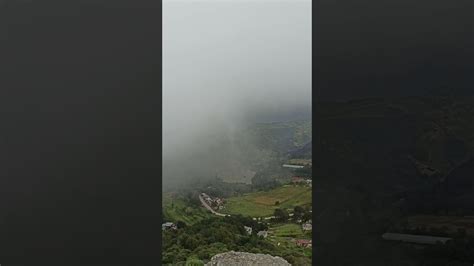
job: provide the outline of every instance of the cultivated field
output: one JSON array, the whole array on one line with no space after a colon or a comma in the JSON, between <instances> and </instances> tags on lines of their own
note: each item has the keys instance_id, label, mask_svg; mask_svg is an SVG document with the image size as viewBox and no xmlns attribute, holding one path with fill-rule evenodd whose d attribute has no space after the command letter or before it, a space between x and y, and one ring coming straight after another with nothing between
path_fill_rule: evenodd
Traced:
<instances>
[{"instance_id":1,"label":"cultivated field","mask_svg":"<svg viewBox=\"0 0 474 266\"><path fill-rule=\"evenodd\" d=\"M301 225L297 224L289 223L291 224L284 224L273 226L270 229L270 233L275 236L278 237L289 237L300 238L304 238L304 233L302 230Z\"/></svg>"},{"instance_id":2,"label":"cultivated field","mask_svg":"<svg viewBox=\"0 0 474 266\"><path fill-rule=\"evenodd\" d=\"M311 204L312 200L311 187L287 185L272 190L252 193L237 197L228 198L226 201L225 207L222 212L230 214L240 214L245 216L260 217L272 216L276 208L289 209L298 206ZM274 204L278 201L278 205Z\"/></svg>"},{"instance_id":3,"label":"cultivated field","mask_svg":"<svg viewBox=\"0 0 474 266\"><path fill-rule=\"evenodd\" d=\"M294 243L294 239L311 239L311 234L303 232L301 228L301 225L297 224L279 224L272 226L269 230L269 236L267 239L274 244L280 247L281 249L295 251L303 253L307 257L311 257L312 253L311 249L299 247Z\"/></svg>"}]
</instances>

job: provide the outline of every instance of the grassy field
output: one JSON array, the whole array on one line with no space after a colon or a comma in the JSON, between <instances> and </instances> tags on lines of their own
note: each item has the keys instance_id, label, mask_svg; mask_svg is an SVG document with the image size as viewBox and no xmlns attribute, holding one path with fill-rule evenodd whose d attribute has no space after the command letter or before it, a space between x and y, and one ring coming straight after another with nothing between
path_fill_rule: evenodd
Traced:
<instances>
[{"instance_id":1,"label":"grassy field","mask_svg":"<svg viewBox=\"0 0 474 266\"><path fill-rule=\"evenodd\" d=\"M173 222L182 221L189 225L193 224L198 221L207 218L211 216L211 214L201 207L195 208L197 207L189 207L184 200L178 198L174 198L169 194L164 194L163 197L163 212L165 220Z\"/></svg>"},{"instance_id":2,"label":"grassy field","mask_svg":"<svg viewBox=\"0 0 474 266\"><path fill-rule=\"evenodd\" d=\"M311 248L307 248L299 247L292 241L295 239L311 239L311 234L303 232L301 228L301 225L297 224L277 224L272 226L269 230L269 235L268 240L279 247L280 249L288 251L295 251L302 254L307 257L312 258L312 252Z\"/></svg>"},{"instance_id":3,"label":"grassy field","mask_svg":"<svg viewBox=\"0 0 474 266\"><path fill-rule=\"evenodd\" d=\"M304 234L302 230L301 225L297 224L291 224L285 224L277 225L273 227L270 228L270 232L272 236L279 237L289 237L300 238L304 238Z\"/></svg>"},{"instance_id":4,"label":"grassy field","mask_svg":"<svg viewBox=\"0 0 474 266\"><path fill-rule=\"evenodd\" d=\"M293 208L296 206L306 205L311 204L312 200L311 188L309 187L287 185L268 191L251 193L241 196L226 199L226 203L223 212L230 214L241 214L245 216L260 217L272 216L276 208L282 208L286 209ZM274 205L278 201L280 205Z\"/></svg>"}]
</instances>

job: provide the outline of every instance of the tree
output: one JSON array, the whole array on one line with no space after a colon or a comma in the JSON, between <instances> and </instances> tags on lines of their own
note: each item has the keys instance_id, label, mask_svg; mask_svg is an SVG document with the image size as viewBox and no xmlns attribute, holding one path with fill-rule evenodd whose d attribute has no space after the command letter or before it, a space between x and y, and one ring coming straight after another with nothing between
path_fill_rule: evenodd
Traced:
<instances>
[{"instance_id":1,"label":"tree","mask_svg":"<svg viewBox=\"0 0 474 266\"><path fill-rule=\"evenodd\" d=\"M185 213L189 215L191 215L193 212L193 208L189 207L188 206L185 210Z\"/></svg>"},{"instance_id":2,"label":"tree","mask_svg":"<svg viewBox=\"0 0 474 266\"><path fill-rule=\"evenodd\" d=\"M301 219L305 213L305 209L303 207L299 206L295 206L293 212L294 210L294 214L293 218L296 220Z\"/></svg>"},{"instance_id":3,"label":"tree","mask_svg":"<svg viewBox=\"0 0 474 266\"><path fill-rule=\"evenodd\" d=\"M253 177L251 181L253 187L259 190L266 190L271 189L277 186L278 186L278 182L272 176L268 175L268 173L259 172Z\"/></svg>"},{"instance_id":4,"label":"tree","mask_svg":"<svg viewBox=\"0 0 474 266\"><path fill-rule=\"evenodd\" d=\"M200 244L198 238L197 240L196 236L192 235L193 236L189 236L183 244L184 247L190 250L192 250L196 249L199 245Z\"/></svg>"},{"instance_id":5,"label":"tree","mask_svg":"<svg viewBox=\"0 0 474 266\"><path fill-rule=\"evenodd\" d=\"M283 209L277 208L274 212L275 219L278 221L287 221L289 217L289 215L287 211Z\"/></svg>"},{"instance_id":6,"label":"tree","mask_svg":"<svg viewBox=\"0 0 474 266\"><path fill-rule=\"evenodd\" d=\"M182 221L178 220L180 221L177 221L176 225L178 229L181 229L186 227L186 224Z\"/></svg>"},{"instance_id":7,"label":"tree","mask_svg":"<svg viewBox=\"0 0 474 266\"><path fill-rule=\"evenodd\" d=\"M186 249L180 249L176 252L178 253L175 253L174 262L185 262L190 254L190 251Z\"/></svg>"},{"instance_id":8,"label":"tree","mask_svg":"<svg viewBox=\"0 0 474 266\"><path fill-rule=\"evenodd\" d=\"M305 212L303 216L302 215L302 220L304 221L308 221L312 219L312 213L308 212Z\"/></svg>"},{"instance_id":9,"label":"tree","mask_svg":"<svg viewBox=\"0 0 474 266\"><path fill-rule=\"evenodd\" d=\"M193 256L193 257L188 258L186 262L185 266L204 266L204 265L203 261L202 261L197 258Z\"/></svg>"}]
</instances>

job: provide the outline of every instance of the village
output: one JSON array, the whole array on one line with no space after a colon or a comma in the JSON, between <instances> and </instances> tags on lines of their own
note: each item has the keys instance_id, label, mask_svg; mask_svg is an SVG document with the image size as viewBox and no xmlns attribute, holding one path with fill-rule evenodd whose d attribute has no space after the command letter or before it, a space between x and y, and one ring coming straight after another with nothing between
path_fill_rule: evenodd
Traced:
<instances>
[{"instance_id":1,"label":"village","mask_svg":"<svg viewBox=\"0 0 474 266\"><path fill-rule=\"evenodd\" d=\"M285 221L279 220L277 221L275 216L259 217L252 217L252 219L260 223L264 222L272 224L286 224L297 225L300 227L300 231L304 234L311 234L312 230L312 220L299 218L293 219L294 214L291 209L288 209L288 216ZM213 214L222 217L229 216L229 214L219 213L225 209L226 200L223 198L212 196L203 192L199 194L199 198L203 207ZM312 179L307 177L293 176L287 185L297 186L312 187ZM288 240L296 246L306 248L312 248L312 240L305 238L297 238L296 237ZM174 223L170 222L166 222L162 224L162 230L177 230L178 226ZM255 233L259 237L265 239L272 236L272 231L266 230L261 230ZM254 233L254 228L248 226L244 226L245 231L248 235L252 235ZM280 245L279 241L276 245Z\"/></svg>"},{"instance_id":2,"label":"village","mask_svg":"<svg viewBox=\"0 0 474 266\"><path fill-rule=\"evenodd\" d=\"M296 177L292 177L292 181L290 181L294 184L300 184L309 185L307 186L312 187L312 179L308 179L303 177L294 176Z\"/></svg>"},{"instance_id":3,"label":"village","mask_svg":"<svg viewBox=\"0 0 474 266\"><path fill-rule=\"evenodd\" d=\"M212 197L208 195L205 193L201 193L200 195L204 200L207 204L208 205L203 207L206 207L208 206L215 210L222 210L224 207L224 199L217 197Z\"/></svg>"},{"instance_id":4,"label":"village","mask_svg":"<svg viewBox=\"0 0 474 266\"><path fill-rule=\"evenodd\" d=\"M218 172L206 180L201 181L177 193L170 193L166 198L164 218L162 225L163 237L167 240L169 252L166 261L175 261L179 254L174 251L174 246L179 246L181 250L191 250L204 261L210 258L205 254L213 254L217 252L216 247L222 248L222 252L242 245L241 249L237 248L236 251L245 251L251 247L253 253L283 255L290 260L308 263L312 255L312 166L310 157L306 156L297 157L285 156L272 158L272 161L250 167L250 171L256 172L250 179L244 176L240 179L225 173Z\"/></svg>"}]
</instances>

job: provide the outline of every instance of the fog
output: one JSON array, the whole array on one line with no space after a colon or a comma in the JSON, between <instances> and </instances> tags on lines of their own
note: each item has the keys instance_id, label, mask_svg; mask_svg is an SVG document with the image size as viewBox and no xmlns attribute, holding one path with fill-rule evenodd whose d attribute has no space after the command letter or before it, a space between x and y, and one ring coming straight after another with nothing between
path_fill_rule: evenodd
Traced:
<instances>
[{"instance_id":1,"label":"fog","mask_svg":"<svg viewBox=\"0 0 474 266\"><path fill-rule=\"evenodd\" d=\"M265 122L288 119L292 116L311 109L311 1L230 1L183 1L169 0L163 3L163 187L186 184L189 180L214 176L216 171L240 168L245 171L246 166L239 163L242 153L241 146L251 149L253 140L237 138L236 132L255 122Z\"/></svg>"}]
</instances>

